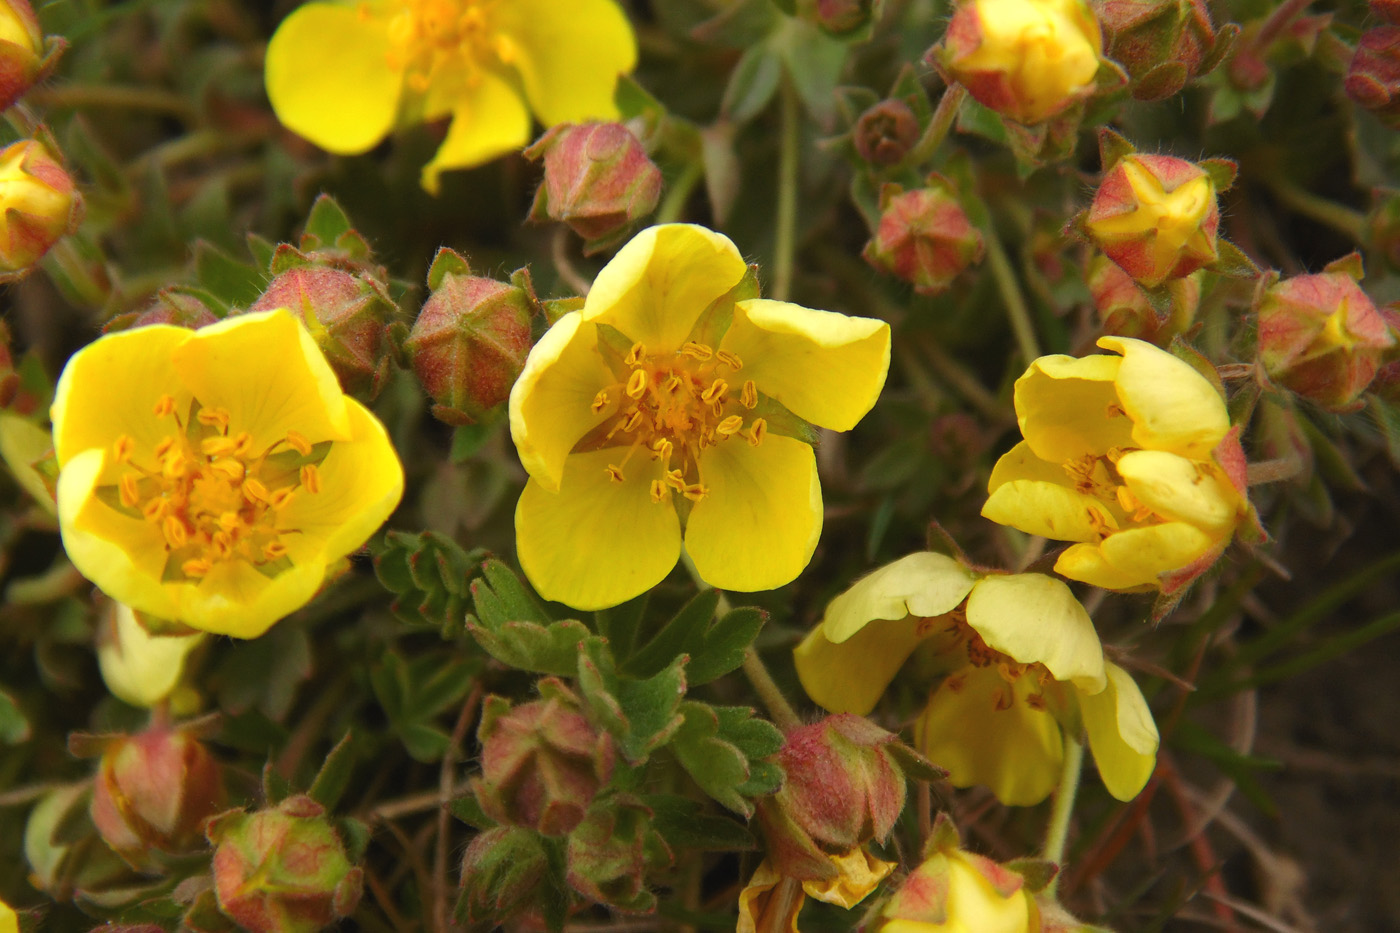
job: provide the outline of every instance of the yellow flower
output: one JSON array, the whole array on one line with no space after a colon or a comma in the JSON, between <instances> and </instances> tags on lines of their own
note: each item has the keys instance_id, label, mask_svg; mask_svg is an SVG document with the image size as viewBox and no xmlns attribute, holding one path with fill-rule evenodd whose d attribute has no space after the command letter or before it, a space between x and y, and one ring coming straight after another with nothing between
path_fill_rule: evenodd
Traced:
<instances>
[{"instance_id":1,"label":"yellow flower","mask_svg":"<svg viewBox=\"0 0 1400 933\"><path fill-rule=\"evenodd\" d=\"M800 880L781 875L766 859L760 864L739 896L739 918L735 933L798 933L797 920L806 896L850 910L864 899L894 870L895 864L878 859L860 846L843 854L828 856L838 872L829 880Z\"/></svg>"},{"instance_id":2,"label":"yellow flower","mask_svg":"<svg viewBox=\"0 0 1400 933\"><path fill-rule=\"evenodd\" d=\"M1003 803L1028 806L1046 798L1058 780L1065 728L1076 730L1081 716L1102 778L1114 797L1131 800L1144 785L1155 764L1157 732L1146 704L1129 675L1107 662L1089 616L1064 583L1041 574L979 574L940 554L920 551L867 575L831 602L821 622L793 652L799 678L809 697L829 711L868 714L904 662L926 641L934 662L944 674L916 723L915 745L934 763L946 769L954 786L989 785Z\"/></svg>"},{"instance_id":3,"label":"yellow flower","mask_svg":"<svg viewBox=\"0 0 1400 933\"><path fill-rule=\"evenodd\" d=\"M1187 363L1145 341L1105 336L1097 344L1122 356L1094 355L1080 359L1058 355L1038 358L1016 383L1014 401L1024 440L1000 459L992 472L983 516L1032 534L1074 543L1059 556L1054 569L1068 578L1115 590L1178 589L1214 562L1248 512L1243 473L1243 456L1222 398L1214 386Z\"/></svg>"},{"instance_id":4,"label":"yellow flower","mask_svg":"<svg viewBox=\"0 0 1400 933\"><path fill-rule=\"evenodd\" d=\"M147 326L102 337L72 357L60 377L51 411L58 464L57 506L64 545L75 567L112 597L141 612L210 632L252 638L307 602L322 585L329 567L360 546L394 509L402 495L403 471L381 423L359 403L345 395L312 338L290 313L282 309L232 318L196 331L168 325Z\"/></svg>"},{"instance_id":5,"label":"yellow flower","mask_svg":"<svg viewBox=\"0 0 1400 933\"><path fill-rule=\"evenodd\" d=\"M310 2L295 10L280 26L268 45L265 75L268 96L279 119L292 130L331 152L354 155L371 149L399 123L432 121L451 116L452 121L440 150L423 171L423 187L435 193L441 170L474 166L521 147L530 139L531 112L547 125L618 117L613 98L617 77L632 70L636 60L635 38L624 14L613 0L348 0L344 2Z\"/></svg>"},{"instance_id":6,"label":"yellow flower","mask_svg":"<svg viewBox=\"0 0 1400 933\"><path fill-rule=\"evenodd\" d=\"M205 640L204 632L180 635L153 635L140 623L131 607L113 601L103 614L98 634L97 653L100 672L111 693L132 706L150 707L169 697L180 683L187 656Z\"/></svg>"},{"instance_id":7,"label":"yellow flower","mask_svg":"<svg viewBox=\"0 0 1400 933\"><path fill-rule=\"evenodd\" d=\"M1038 933L1041 929L1039 908L1020 875L986 858L952 847L938 847L911 874L883 910L880 919L871 927L877 933Z\"/></svg>"},{"instance_id":8,"label":"yellow flower","mask_svg":"<svg viewBox=\"0 0 1400 933\"><path fill-rule=\"evenodd\" d=\"M0 933L19 933L18 918L14 910L1 900L0 902Z\"/></svg>"},{"instance_id":9,"label":"yellow flower","mask_svg":"<svg viewBox=\"0 0 1400 933\"><path fill-rule=\"evenodd\" d=\"M809 423L849 431L873 405L884 383L889 357L889 329L886 323L757 298L752 276L732 241L701 227L677 224L648 228L632 239L598 275L582 309L560 318L532 350L508 402L512 435L530 478L516 509L519 562L542 596L585 610L615 605L649 589L671 572L684 545L703 579L718 588L745 591L770 589L790 582L808 564L821 531L822 503Z\"/></svg>"}]
</instances>

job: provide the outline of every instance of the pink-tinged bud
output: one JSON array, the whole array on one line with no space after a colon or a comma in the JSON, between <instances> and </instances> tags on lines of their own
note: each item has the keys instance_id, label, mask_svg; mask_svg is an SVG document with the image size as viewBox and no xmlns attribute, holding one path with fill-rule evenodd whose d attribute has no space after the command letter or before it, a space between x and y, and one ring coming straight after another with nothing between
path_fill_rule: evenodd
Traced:
<instances>
[{"instance_id":1,"label":"pink-tinged bud","mask_svg":"<svg viewBox=\"0 0 1400 933\"><path fill-rule=\"evenodd\" d=\"M1266 288L1257 303L1259 360L1272 381L1331 410L1350 410L1375 376L1384 352L1395 345L1395 336L1377 308L1352 276L1341 270L1288 278Z\"/></svg>"},{"instance_id":2,"label":"pink-tinged bud","mask_svg":"<svg viewBox=\"0 0 1400 933\"><path fill-rule=\"evenodd\" d=\"M528 159L544 161L544 178L531 209L530 219L563 221L585 240L586 253L599 251L621 240L633 223L651 213L656 207L662 188L662 173L648 157L637 137L622 123L557 124L523 153Z\"/></svg>"},{"instance_id":3,"label":"pink-tinged bud","mask_svg":"<svg viewBox=\"0 0 1400 933\"><path fill-rule=\"evenodd\" d=\"M667 866L671 860L671 850L651 825L652 811L635 798L625 795L615 795L598 801L584 820L569 834L566 851L568 884L576 891L594 902L636 912L649 912L654 908L656 898L645 886L648 853Z\"/></svg>"},{"instance_id":4,"label":"pink-tinged bud","mask_svg":"<svg viewBox=\"0 0 1400 933\"><path fill-rule=\"evenodd\" d=\"M1195 274L1166 283L1171 302L1169 309L1161 310L1154 306L1142 288L1120 267L1103 254L1096 253L1089 262L1087 280L1092 300L1099 315L1102 334L1138 338L1166 347L1173 337L1189 327L1198 309L1201 295L1200 275Z\"/></svg>"},{"instance_id":5,"label":"pink-tinged bud","mask_svg":"<svg viewBox=\"0 0 1400 933\"><path fill-rule=\"evenodd\" d=\"M1094 243L1140 285L1152 289L1169 280L1183 277L1217 260L1219 213L1214 180L1200 165L1170 156L1130 153L1117 160L1102 181L1084 221L1084 231Z\"/></svg>"},{"instance_id":6,"label":"pink-tinged bud","mask_svg":"<svg viewBox=\"0 0 1400 933\"><path fill-rule=\"evenodd\" d=\"M93 822L108 845L135 867L147 863L150 851L183 852L199 846L204 822L224 804L224 790L220 768L200 741L178 728L155 726L143 733L112 739L102 756L94 785L90 811Z\"/></svg>"},{"instance_id":7,"label":"pink-tinged bud","mask_svg":"<svg viewBox=\"0 0 1400 933\"><path fill-rule=\"evenodd\" d=\"M255 312L285 308L294 312L303 322L332 367L346 393L373 399L383 386L389 371L389 350L385 326L394 306L383 286L373 278L328 266L308 263L293 266L277 275L248 311Z\"/></svg>"},{"instance_id":8,"label":"pink-tinged bud","mask_svg":"<svg viewBox=\"0 0 1400 933\"><path fill-rule=\"evenodd\" d=\"M853 130L853 143L860 157L875 166L886 167L898 164L919 140L921 131L917 117L908 103L898 99L886 99L867 109L858 119Z\"/></svg>"},{"instance_id":9,"label":"pink-tinged bud","mask_svg":"<svg viewBox=\"0 0 1400 933\"><path fill-rule=\"evenodd\" d=\"M107 333L156 324L172 325L194 330L217 322L220 318L201 298L178 287L170 287L160 291L155 298L145 309L118 315L104 325L103 332Z\"/></svg>"},{"instance_id":10,"label":"pink-tinged bud","mask_svg":"<svg viewBox=\"0 0 1400 933\"><path fill-rule=\"evenodd\" d=\"M917 293L932 295L945 290L958 274L981 259L983 252L982 235L972 224L949 184L935 175L926 187L904 192L898 185L888 184L882 190L880 199L881 217L874 237L861 254L874 267L912 285Z\"/></svg>"},{"instance_id":11,"label":"pink-tinged bud","mask_svg":"<svg viewBox=\"0 0 1400 933\"><path fill-rule=\"evenodd\" d=\"M457 920L472 930L493 929L528 911L541 895L540 886L549 871L549 857L544 839L533 830L515 827L497 827L478 834L469 846L463 859L461 877L461 894L457 908Z\"/></svg>"},{"instance_id":12,"label":"pink-tinged bud","mask_svg":"<svg viewBox=\"0 0 1400 933\"><path fill-rule=\"evenodd\" d=\"M495 696L487 699L477 737L481 745L481 778L473 780L473 791L484 812L497 822L532 828L547 836L565 835L581 823L594 797L611 777L614 761L612 738L595 730L582 713L577 699L560 681L550 678L539 682L543 699L511 708L508 701Z\"/></svg>"},{"instance_id":13,"label":"pink-tinged bud","mask_svg":"<svg viewBox=\"0 0 1400 933\"><path fill-rule=\"evenodd\" d=\"M925 56L951 80L962 84L973 98L1000 115L1024 125L1040 124L1058 115L1093 93L1103 47L1101 30L1093 11L1084 0L965 0L957 7L942 42Z\"/></svg>"},{"instance_id":14,"label":"pink-tinged bud","mask_svg":"<svg viewBox=\"0 0 1400 933\"><path fill-rule=\"evenodd\" d=\"M840 36L856 31L877 19L883 7L883 0L807 0L809 5L799 3L799 10L805 18L830 34Z\"/></svg>"},{"instance_id":15,"label":"pink-tinged bud","mask_svg":"<svg viewBox=\"0 0 1400 933\"><path fill-rule=\"evenodd\" d=\"M214 883L219 910L250 933L314 933L353 912L361 894L362 870L351 864L339 833L320 805L307 796L293 796L273 808L251 813L232 811L209 820L207 835L216 848L213 860Z\"/></svg>"},{"instance_id":16,"label":"pink-tinged bud","mask_svg":"<svg viewBox=\"0 0 1400 933\"><path fill-rule=\"evenodd\" d=\"M7 109L42 78L45 68L45 43L40 25L28 0L0 0L0 110Z\"/></svg>"},{"instance_id":17,"label":"pink-tinged bud","mask_svg":"<svg viewBox=\"0 0 1400 933\"><path fill-rule=\"evenodd\" d=\"M76 229L82 215L82 203L71 177L48 147L39 141L31 139L13 143L0 152L0 281L23 276L63 237Z\"/></svg>"},{"instance_id":18,"label":"pink-tinged bud","mask_svg":"<svg viewBox=\"0 0 1400 933\"><path fill-rule=\"evenodd\" d=\"M471 274L465 259L445 248L438 253L429 274L430 294L405 343L416 376L435 403L431 412L441 421L458 426L476 422L490 409L507 399L532 346L530 321L537 305L523 269L509 284Z\"/></svg>"},{"instance_id":19,"label":"pink-tinged bud","mask_svg":"<svg viewBox=\"0 0 1400 933\"><path fill-rule=\"evenodd\" d=\"M1370 0L1369 5L1371 12L1393 25L1400 26L1400 0Z\"/></svg>"},{"instance_id":20,"label":"pink-tinged bud","mask_svg":"<svg viewBox=\"0 0 1400 933\"><path fill-rule=\"evenodd\" d=\"M828 856L845 853L872 840L885 841L901 813L906 799L906 767L916 762L926 778L933 769L894 736L859 715L839 714L790 731L776 758L786 777L777 795L758 800L758 813L765 837L769 860L781 875L802 880L818 880L832 877L836 870Z\"/></svg>"},{"instance_id":21,"label":"pink-tinged bud","mask_svg":"<svg viewBox=\"0 0 1400 933\"><path fill-rule=\"evenodd\" d=\"M1377 116L1384 124L1393 129L1400 128L1400 26L1387 25L1373 29L1362 35L1350 64L1344 85L1346 93L1351 99Z\"/></svg>"},{"instance_id":22,"label":"pink-tinged bud","mask_svg":"<svg viewBox=\"0 0 1400 933\"><path fill-rule=\"evenodd\" d=\"M1177 94L1190 79L1201 73L1208 59L1215 59L1216 33L1204 0L1100 0L1096 7L1106 36L1108 56L1122 66L1132 79L1132 94L1140 100L1158 100Z\"/></svg>"}]
</instances>

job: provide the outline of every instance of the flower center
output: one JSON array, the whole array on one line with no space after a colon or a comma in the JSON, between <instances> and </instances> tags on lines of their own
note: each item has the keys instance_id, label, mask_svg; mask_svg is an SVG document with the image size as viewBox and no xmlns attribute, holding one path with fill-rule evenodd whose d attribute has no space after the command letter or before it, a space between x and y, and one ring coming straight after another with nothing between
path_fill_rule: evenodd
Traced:
<instances>
[{"instance_id":1,"label":"flower center","mask_svg":"<svg viewBox=\"0 0 1400 933\"><path fill-rule=\"evenodd\" d=\"M166 582L196 580L210 573L217 564L241 559L271 578L291 566L283 536L300 532L281 525L281 514L297 495L319 493L321 485L318 465L329 452L330 441L314 445L294 430L261 451L256 451L249 432L230 432L228 411L220 408L204 408L192 401L187 418L180 417L172 397L164 394L154 406L157 417L170 420L173 430L151 450L137 452L133 438L122 434L113 444L114 461L126 468L114 486L98 487L97 496L124 514L159 527L167 556L163 577Z\"/></svg>"},{"instance_id":2,"label":"flower center","mask_svg":"<svg viewBox=\"0 0 1400 933\"><path fill-rule=\"evenodd\" d=\"M1127 486L1115 465L1121 457L1135 448L1114 447L1103 455L1089 454L1074 460L1065 461L1062 466L1074 483L1076 490L1099 500L1106 507L1102 511L1092 507L1088 509L1088 519L1101 540L1117 529L1114 520L1139 524L1163 521L1162 517L1141 502ZM1123 413L1115 406L1110 406L1110 416Z\"/></svg>"},{"instance_id":3,"label":"flower center","mask_svg":"<svg viewBox=\"0 0 1400 933\"><path fill-rule=\"evenodd\" d=\"M652 461L661 461L662 478L651 483L651 499L658 504L667 500L672 490L695 502L710 491L699 481L698 459L704 449L740 436L753 446L761 445L767 430L766 419L753 415L760 399L754 380L741 380L742 361L735 354L692 341L671 353L649 354L641 343L634 344L623 360L627 378L598 391L591 408L597 415L610 410L614 413L579 444L586 449L626 448L624 454L605 468L612 480L621 483L631 457L644 449Z\"/></svg>"},{"instance_id":4,"label":"flower center","mask_svg":"<svg viewBox=\"0 0 1400 933\"><path fill-rule=\"evenodd\" d=\"M1018 682L1028 678L1021 685L1024 703L1032 709L1043 711L1048 708L1046 689L1053 689L1057 681L1042 663L1023 663L990 647L981 636L966 620L965 607L961 606L941 618L947 622L942 634L949 640L950 648L962 645L966 650L969 665L978 668L994 668L1004 684L996 693L993 702L994 708L999 711L1007 710L1016 702ZM966 678L966 670L954 672L946 678L945 685L955 693L963 689ZM935 620L924 620L929 624Z\"/></svg>"},{"instance_id":5,"label":"flower center","mask_svg":"<svg viewBox=\"0 0 1400 933\"><path fill-rule=\"evenodd\" d=\"M478 82L481 65L494 60L509 64L515 57L515 47L509 38L495 33L492 28L491 15L499 0L398 0L388 22L388 35L392 47L388 57L390 66L405 73L405 80L412 91L423 93L446 72L456 70L470 85Z\"/></svg>"}]
</instances>

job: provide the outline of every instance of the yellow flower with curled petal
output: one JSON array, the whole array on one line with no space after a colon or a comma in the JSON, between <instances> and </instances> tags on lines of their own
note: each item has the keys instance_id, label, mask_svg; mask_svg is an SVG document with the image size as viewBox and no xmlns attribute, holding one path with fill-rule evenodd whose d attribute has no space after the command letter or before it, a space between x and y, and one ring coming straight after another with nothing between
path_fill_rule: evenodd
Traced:
<instances>
[{"instance_id":1,"label":"yellow flower with curled petal","mask_svg":"<svg viewBox=\"0 0 1400 933\"><path fill-rule=\"evenodd\" d=\"M1023 876L1011 868L960 848L956 833L946 816L940 814L925 859L908 877L881 910L879 917L869 926L876 933L1039 933L1043 928L1041 911Z\"/></svg>"},{"instance_id":2,"label":"yellow flower with curled petal","mask_svg":"<svg viewBox=\"0 0 1400 933\"><path fill-rule=\"evenodd\" d=\"M798 879L782 875L766 859L760 864L739 896L739 917L735 933L798 933L797 918L807 896L849 910L864 900L895 867L895 863L883 861L870 854L863 846L844 853L827 856L836 870L835 876L827 880Z\"/></svg>"},{"instance_id":3,"label":"yellow flower with curled petal","mask_svg":"<svg viewBox=\"0 0 1400 933\"><path fill-rule=\"evenodd\" d=\"M1105 336L1098 345L1122 355L1094 355L1079 359L1058 355L1038 358L1015 384L1014 401L1024 440L1000 459L992 472L983 516L1032 534L1074 543L1059 556L1054 569L1068 578L1115 590L1178 590L1214 562L1250 512L1245 492L1243 454L1217 388L1186 362L1144 341Z\"/></svg>"},{"instance_id":4,"label":"yellow flower with curled petal","mask_svg":"<svg viewBox=\"0 0 1400 933\"><path fill-rule=\"evenodd\" d=\"M617 78L636 66L636 42L627 18L614 0L349 0L304 3L280 25L266 49L265 85L275 113L286 126L325 149L340 154L359 154L372 148L398 124L452 118L446 139L421 176L425 189L436 192L440 171L477 165L525 145L531 135L531 112L547 125L618 117L613 98Z\"/></svg>"},{"instance_id":5,"label":"yellow flower with curled petal","mask_svg":"<svg viewBox=\"0 0 1400 933\"><path fill-rule=\"evenodd\" d=\"M308 601L324 583L328 568L359 547L390 514L402 497L403 471L382 424L362 405L345 395L311 336L289 311L278 310L235 317L196 331L156 324L104 336L72 356L60 377L51 413L58 465L57 506L64 547L76 568L113 598L141 612L209 632L251 638Z\"/></svg>"},{"instance_id":6,"label":"yellow flower with curled petal","mask_svg":"<svg viewBox=\"0 0 1400 933\"><path fill-rule=\"evenodd\" d=\"M852 429L879 397L888 368L890 341L887 323L758 298L755 279L731 240L699 226L676 224L647 228L626 244L598 275L582 308L559 319L532 350L508 402L512 436L530 478L516 508L519 563L542 596L585 610L611 606L640 594L662 580L677 563L683 542L702 579L719 588L746 591L770 589L791 582L810 560L822 527L822 502L809 423L841 431Z\"/></svg>"},{"instance_id":7,"label":"yellow flower with curled petal","mask_svg":"<svg viewBox=\"0 0 1400 933\"><path fill-rule=\"evenodd\" d=\"M1156 766L1157 730L1142 695L1127 674L1106 660L1089 616L1064 583L1042 574L981 574L944 555L920 551L864 577L830 603L821 622L793 652L800 681L810 698L831 712L869 713L903 664L925 640L943 677L916 723L915 745L932 761L947 770L954 786L988 785L1003 803L1028 806L1048 797L1059 777L1065 727L1077 731L1081 721L1106 788L1120 800L1133 799Z\"/></svg>"}]
</instances>

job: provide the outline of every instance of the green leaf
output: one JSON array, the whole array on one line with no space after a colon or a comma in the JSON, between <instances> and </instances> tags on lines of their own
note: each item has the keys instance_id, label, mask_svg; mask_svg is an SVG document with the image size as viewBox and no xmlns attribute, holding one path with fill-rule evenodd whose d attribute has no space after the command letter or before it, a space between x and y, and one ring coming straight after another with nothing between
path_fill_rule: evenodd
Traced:
<instances>
[{"instance_id":1,"label":"green leaf","mask_svg":"<svg viewBox=\"0 0 1400 933\"><path fill-rule=\"evenodd\" d=\"M794 90L815 122L827 126L834 120L836 92L848 53L847 45L802 20L787 20L787 28L781 32L779 51Z\"/></svg>"},{"instance_id":2,"label":"green leaf","mask_svg":"<svg viewBox=\"0 0 1400 933\"><path fill-rule=\"evenodd\" d=\"M341 236L352 231L353 226L348 216L335 199L326 194L321 194L314 203L307 220L301 240L301 249L306 250L324 248L337 242Z\"/></svg>"},{"instance_id":3,"label":"green leaf","mask_svg":"<svg viewBox=\"0 0 1400 933\"><path fill-rule=\"evenodd\" d=\"M339 801L349 783L352 774L355 758L354 733L348 733L329 753L322 767L307 792L309 796L328 810L333 810Z\"/></svg>"},{"instance_id":4,"label":"green leaf","mask_svg":"<svg viewBox=\"0 0 1400 933\"><path fill-rule=\"evenodd\" d=\"M624 672L633 676L652 676L670 664L690 647L702 643L704 630L712 619L719 600L720 592L707 588L695 596L654 636L621 667Z\"/></svg>"},{"instance_id":5,"label":"green leaf","mask_svg":"<svg viewBox=\"0 0 1400 933\"><path fill-rule=\"evenodd\" d=\"M450 801L449 810L454 817L464 823L479 830L487 830L497 825L482 809L474 794L469 793Z\"/></svg>"},{"instance_id":6,"label":"green leaf","mask_svg":"<svg viewBox=\"0 0 1400 933\"><path fill-rule=\"evenodd\" d=\"M255 265L236 260L206 241L198 241L194 248L196 273L199 286L214 294L219 300L231 306L247 308L259 298L267 284L266 274Z\"/></svg>"},{"instance_id":7,"label":"green leaf","mask_svg":"<svg viewBox=\"0 0 1400 933\"><path fill-rule=\"evenodd\" d=\"M654 677L639 679L620 675L605 639L590 635L579 644L576 668L580 693L591 714L612 734L625 758L632 764L643 763L654 749L666 743L682 725L683 718L678 709L686 690L685 657L678 658Z\"/></svg>"},{"instance_id":8,"label":"green leaf","mask_svg":"<svg viewBox=\"0 0 1400 933\"><path fill-rule=\"evenodd\" d=\"M15 745L27 741L33 733L29 722L17 704L12 694L0 687L0 744Z\"/></svg>"},{"instance_id":9,"label":"green leaf","mask_svg":"<svg viewBox=\"0 0 1400 933\"><path fill-rule=\"evenodd\" d=\"M757 841L751 832L743 825L729 818L707 813L700 802L679 795L659 794L640 797L653 812L652 825L673 849L680 851L745 851L757 849Z\"/></svg>"},{"instance_id":10,"label":"green leaf","mask_svg":"<svg viewBox=\"0 0 1400 933\"><path fill-rule=\"evenodd\" d=\"M437 761L446 751L450 737L432 721L439 715L463 700L481 666L477 660L430 655L406 661L397 654L389 653L370 673L371 686L394 731L414 759L425 762Z\"/></svg>"},{"instance_id":11,"label":"green leaf","mask_svg":"<svg viewBox=\"0 0 1400 933\"><path fill-rule=\"evenodd\" d=\"M749 121L764 109L776 93L782 74L782 61L772 48L764 42L747 48L732 72L722 100L721 111L729 120L739 124Z\"/></svg>"},{"instance_id":12,"label":"green leaf","mask_svg":"<svg viewBox=\"0 0 1400 933\"><path fill-rule=\"evenodd\" d=\"M480 550L467 552L446 536L433 531L418 534L390 531L372 548L376 573L381 583L397 596L391 607L396 617L407 624L438 628L445 639L457 639L464 633L468 582L486 553Z\"/></svg>"},{"instance_id":13,"label":"green leaf","mask_svg":"<svg viewBox=\"0 0 1400 933\"><path fill-rule=\"evenodd\" d=\"M578 672L580 643L591 634L582 623L573 619L552 622L510 569L498 561L492 560L484 564L482 577L472 582L470 589L476 614L467 616L467 629L486 652L509 667L540 673L571 676Z\"/></svg>"},{"instance_id":14,"label":"green leaf","mask_svg":"<svg viewBox=\"0 0 1400 933\"><path fill-rule=\"evenodd\" d=\"M618 606L594 611L596 632L607 639L615 657L627 657L633 650L638 632L648 603L649 592ZM637 673L625 665L624 669L631 673Z\"/></svg>"},{"instance_id":15,"label":"green leaf","mask_svg":"<svg viewBox=\"0 0 1400 933\"><path fill-rule=\"evenodd\" d=\"M727 808L748 817L752 815L754 807L748 797L774 792L781 783L782 771L772 764L756 760L772 754L782 746L782 734L770 723L752 718L753 710L745 707L716 707L688 700L680 708L685 721L670 742L677 759L696 782L706 793Z\"/></svg>"}]
</instances>

